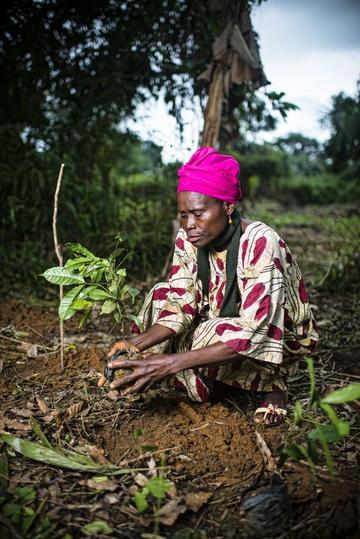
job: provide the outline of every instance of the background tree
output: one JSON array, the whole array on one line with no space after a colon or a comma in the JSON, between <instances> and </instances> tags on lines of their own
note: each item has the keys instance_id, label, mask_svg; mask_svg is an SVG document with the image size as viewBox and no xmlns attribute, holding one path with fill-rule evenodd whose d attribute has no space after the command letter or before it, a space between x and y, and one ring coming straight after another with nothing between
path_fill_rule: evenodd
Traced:
<instances>
[{"instance_id":1,"label":"background tree","mask_svg":"<svg viewBox=\"0 0 360 539\"><path fill-rule=\"evenodd\" d=\"M332 97L331 108L327 114L323 117L323 124L330 128L331 133L330 138L325 145L325 154L331 163L331 169L335 172L344 172L349 166L357 171L358 175L360 171L360 78L357 84L357 91L354 97L349 96L342 92Z\"/></svg>"}]
</instances>

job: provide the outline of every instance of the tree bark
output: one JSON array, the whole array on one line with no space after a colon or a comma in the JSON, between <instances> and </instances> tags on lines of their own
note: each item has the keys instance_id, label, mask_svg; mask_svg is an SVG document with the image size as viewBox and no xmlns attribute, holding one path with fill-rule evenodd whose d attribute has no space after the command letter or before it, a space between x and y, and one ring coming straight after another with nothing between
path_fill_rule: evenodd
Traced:
<instances>
[{"instance_id":1,"label":"tree bark","mask_svg":"<svg viewBox=\"0 0 360 539\"><path fill-rule=\"evenodd\" d=\"M201 146L211 146L217 148L219 141L220 128L221 124L224 95L224 78L226 66L220 62L216 62L214 68L210 84L208 101L205 112L204 124L204 128L201 142Z\"/></svg>"}]
</instances>

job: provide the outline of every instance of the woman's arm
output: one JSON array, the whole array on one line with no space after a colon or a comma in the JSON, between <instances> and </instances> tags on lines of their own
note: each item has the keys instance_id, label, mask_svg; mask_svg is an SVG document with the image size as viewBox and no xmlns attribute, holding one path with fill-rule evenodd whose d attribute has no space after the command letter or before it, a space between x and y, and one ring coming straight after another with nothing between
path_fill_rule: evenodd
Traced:
<instances>
[{"instance_id":1,"label":"woman's arm","mask_svg":"<svg viewBox=\"0 0 360 539\"><path fill-rule=\"evenodd\" d=\"M140 334L134 336L129 339L119 341L114 344L108 354L108 358L120 351L127 350L131 349L131 344L135 347L134 351L142 352L155 345L163 342L169 339L174 336L174 332L170 329L166 327L159 324L155 324L144 332ZM129 342L130 346L125 345Z\"/></svg>"},{"instance_id":2,"label":"woman's arm","mask_svg":"<svg viewBox=\"0 0 360 539\"><path fill-rule=\"evenodd\" d=\"M125 393L141 392L146 391L156 382L167 376L176 374L178 372L186 369L199 367L223 365L240 359L239 354L224 344L220 342L203 348L180 353L170 354L151 354L144 360L137 361L133 360L115 360L109 363L109 368L121 368L132 369L131 373L118 379L113 381L111 385L111 389L120 389L129 385Z\"/></svg>"}]
</instances>

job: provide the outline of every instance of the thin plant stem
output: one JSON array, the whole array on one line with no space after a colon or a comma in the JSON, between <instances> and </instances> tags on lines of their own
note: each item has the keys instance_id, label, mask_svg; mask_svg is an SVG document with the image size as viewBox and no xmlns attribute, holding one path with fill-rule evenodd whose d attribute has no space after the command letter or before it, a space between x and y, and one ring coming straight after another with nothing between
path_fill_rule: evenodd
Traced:
<instances>
[{"instance_id":1,"label":"thin plant stem","mask_svg":"<svg viewBox=\"0 0 360 539\"><path fill-rule=\"evenodd\" d=\"M58 205L58 201L63 175L64 163L62 163L59 171L54 198L54 205L52 225L55 252L58 259L59 265L61 268L63 265L63 259L60 245L59 244L57 234L57 223ZM64 327L63 320L60 320L60 364L61 370L64 370ZM61 304L63 297L63 285L60 285L59 290L59 299Z\"/></svg>"}]
</instances>

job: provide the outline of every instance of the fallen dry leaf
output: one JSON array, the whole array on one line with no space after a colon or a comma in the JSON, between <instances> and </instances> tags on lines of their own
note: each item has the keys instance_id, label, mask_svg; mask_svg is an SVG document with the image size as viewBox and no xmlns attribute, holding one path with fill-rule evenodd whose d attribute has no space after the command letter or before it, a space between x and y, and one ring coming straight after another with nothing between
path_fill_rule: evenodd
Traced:
<instances>
[{"instance_id":1,"label":"fallen dry leaf","mask_svg":"<svg viewBox=\"0 0 360 539\"><path fill-rule=\"evenodd\" d=\"M265 440L261 434L257 431L255 431L257 444L260 452L263 458L265 464L265 468L269 471L273 472L277 469L277 465L273 456Z\"/></svg>"},{"instance_id":2,"label":"fallen dry leaf","mask_svg":"<svg viewBox=\"0 0 360 539\"><path fill-rule=\"evenodd\" d=\"M111 464L109 460L105 457L105 453L104 449L99 448L95 446L89 446L90 451L90 455L97 463L106 465Z\"/></svg>"},{"instance_id":3,"label":"fallen dry leaf","mask_svg":"<svg viewBox=\"0 0 360 539\"><path fill-rule=\"evenodd\" d=\"M148 481L148 479L145 475L141 473L137 473L134 478L135 483L139 486L141 487L145 486Z\"/></svg>"},{"instance_id":4,"label":"fallen dry leaf","mask_svg":"<svg viewBox=\"0 0 360 539\"><path fill-rule=\"evenodd\" d=\"M111 493L104 495L104 501L109 504L112 505L118 503L120 499L119 495Z\"/></svg>"},{"instance_id":5,"label":"fallen dry leaf","mask_svg":"<svg viewBox=\"0 0 360 539\"><path fill-rule=\"evenodd\" d=\"M95 479L91 479L83 480L79 481L79 484L86 486L89 488L96 490L108 491L112 492L116 490L118 488L118 484L114 481L109 479L105 479L101 481L97 480L101 478L97 478Z\"/></svg>"},{"instance_id":6,"label":"fallen dry leaf","mask_svg":"<svg viewBox=\"0 0 360 539\"><path fill-rule=\"evenodd\" d=\"M74 404L67 408L66 412L67 418L68 419L69 419L76 416L77 415L81 412L85 404L84 401L80 401L80 402Z\"/></svg>"},{"instance_id":7,"label":"fallen dry leaf","mask_svg":"<svg viewBox=\"0 0 360 539\"><path fill-rule=\"evenodd\" d=\"M16 415L27 418L31 417L34 415L33 412L28 409L24 408L20 409L12 408L11 411L13 413Z\"/></svg>"},{"instance_id":8,"label":"fallen dry leaf","mask_svg":"<svg viewBox=\"0 0 360 539\"><path fill-rule=\"evenodd\" d=\"M148 466L149 472L151 477L155 477L157 474L157 468L155 460L152 456L147 463L147 468Z\"/></svg>"},{"instance_id":9,"label":"fallen dry leaf","mask_svg":"<svg viewBox=\"0 0 360 539\"><path fill-rule=\"evenodd\" d=\"M53 421L55 419L55 415L51 413L47 415L42 417L42 419L45 423L49 423Z\"/></svg>"},{"instance_id":10,"label":"fallen dry leaf","mask_svg":"<svg viewBox=\"0 0 360 539\"><path fill-rule=\"evenodd\" d=\"M28 431L32 430L32 427L27 423L23 423L19 421L15 420L11 420L6 418L4 418L4 420L6 427L12 430L24 431Z\"/></svg>"},{"instance_id":11,"label":"fallen dry leaf","mask_svg":"<svg viewBox=\"0 0 360 539\"><path fill-rule=\"evenodd\" d=\"M20 346L19 349L25 352L26 352L27 357L30 358L36 358L38 355L38 346L35 344L27 343L23 342Z\"/></svg>"},{"instance_id":12,"label":"fallen dry leaf","mask_svg":"<svg viewBox=\"0 0 360 539\"><path fill-rule=\"evenodd\" d=\"M165 504L161 508L158 513L159 521L162 524L168 526L172 526L175 522L180 514L184 513L187 509L185 505L181 502L181 498L177 498L170 501Z\"/></svg>"},{"instance_id":13,"label":"fallen dry leaf","mask_svg":"<svg viewBox=\"0 0 360 539\"><path fill-rule=\"evenodd\" d=\"M199 509L211 498L212 494L211 492L200 491L198 492L187 493L185 497L185 501L187 508L194 512L198 512Z\"/></svg>"},{"instance_id":14,"label":"fallen dry leaf","mask_svg":"<svg viewBox=\"0 0 360 539\"><path fill-rule=\"evenodd\" d=\"M39 408L42 413L47 414L49 410L49 408L45 400L41 398L37 395L36 396L36 400Z\"/></svg>"}]
</instances>

